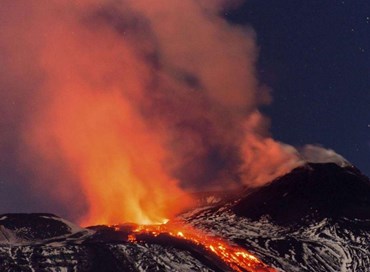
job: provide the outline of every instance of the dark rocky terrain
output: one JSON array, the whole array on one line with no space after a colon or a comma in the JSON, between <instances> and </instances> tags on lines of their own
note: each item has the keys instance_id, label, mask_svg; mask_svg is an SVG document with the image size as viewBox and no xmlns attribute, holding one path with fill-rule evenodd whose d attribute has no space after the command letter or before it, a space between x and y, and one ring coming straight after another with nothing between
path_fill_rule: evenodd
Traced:
<instances>
[{"instance_id":1,"label":"dark rocky terrain","mask_svg":"<svg viewBox=\"0 0 370 272\"><path fill-rule=\"evenodd\" d=\"M249 249L254 254L265 262L283 271L369 271L370 263L370 180L357 169L352 166L341 167L332 163L319 164L309 163L276 180L268 185L248 193L242 198L206 208L201 208L183 215L186 222L206 232L221 236Z\"/></svg>"},{"instance_id":2,"label":"dark rocky terrain","mask_svg":"<svg viewBox=\"0 0 370 272\"><path fill-rule=\"evenodd\" d=\"M310 223L314 220L320 220L326 218L339 219L344 217L350 219L370 219L370 183L368 178L360 173L356 168L351 166L342 168L333 163L319 164L310 163L302 167L294 169L292 172L276 180L268 186L264 187L242 199L232 209L236 215L250 218L256 220L262 216L267 215L276 223L289 225L297 223L308 218Z\"/></svg>"},{"instance_id":3,"label":"dark rocky terrain","mask_svg":"<svg viewBox=\"0 0 370 272\"><path fill-rule=\"evenodd\" d=\"M278 179L266 186L234 197L222 197L223 194L203 194L200 202L202 206L179 216L178 218L208 234L222 237L247 249L265 262L280 271L369 271L370 263L370 181L355 168L348 166L344 168L330 164L307 164ZM224 263L202 247L168 235L164 233L158 236L142 235L135 244L127 240L134 226L126 224L117 228L102 226L81 228L59 217L49 214L0 214L0 271L185 271L226 271L231 270Z\"/></svg>"}]
</instances>

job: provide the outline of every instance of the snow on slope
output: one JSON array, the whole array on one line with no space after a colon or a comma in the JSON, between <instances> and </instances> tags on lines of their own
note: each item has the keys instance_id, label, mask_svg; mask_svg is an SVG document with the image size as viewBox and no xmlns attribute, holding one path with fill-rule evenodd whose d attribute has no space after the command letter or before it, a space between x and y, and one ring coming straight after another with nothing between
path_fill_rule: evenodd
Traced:
<instances>
[{"instance_id":1,"label":"snow on slope","mask_svg":"<svg viewBox=\"0 0 370 272\"><path fill-rule=\"evenodd\" d=\"M19 246L4 245L0 246L0 271L69 271L88 272L123 271L127 272L132 271L166 271L170 272L177 271L181 272L186 271L216 271L201 262L188 251L172 247L141 242L137 243L101 243L65 244L53 245L49 244L43 245L27 245Z\"/></svg>"},{"instance_id":2,"label":"snow on slope","mask_svg":"<svg viewBox=\"0 0 370 272\"><path fill-rule=\"evenodd\" d=\"M293 171L270 184L232 201L205 208L199 208L182 215L183 220L197 228L201 229L208 233L221 236L243 246L265 262L283 271L292 271L369 272L370 265L370 180L353 167L340 167L332 163L324 164L316 164L310 163Z\"/></svg>"},{"instance_id":3,"label":"snow on slope","mask_svg":"<svg viewBox=\"0 0 370 272\"><path fill-rule=\"evenodd\" d=\"M0 217L0 245L8 244L11 245L24 245L40 243L58 243L58 241L65 241L72 240L76 242L78 239L83 240L94 233L94 231L85 229L57 216L50 214L7 214Z\"/></svg>"},{"instance_id":4,"label":"snow on slope","mask_svg":"<svg viewBox=\"0 0 370 272\"><path fill-rule=\"evenodd\" d=\"M370 265L370 218L369 214L370 192L370 181L353 167L341 168L332 164L312 164L298 169L263 188L230 198L231 195L218 194L213 197L209 193L199 195L203 206L183 214L178 218L209 234L220 236L247 249L266 263L275 267L281 271L340 272L368 272ZM225 271L217 261L206 256L205 252L167 237L156 239L143 239L136 243L127 242L129 231L102 226L83 229L54 215L46 214L0 215L0 271L87 271L91 272L122 271Z\"/></svg>"},{"instance_id":5,"label":"snow on slope","mask_svg":"<svg viewBox=\"0 0 370 272\"><path fill-rule=\"evenodd\" d=\"M216 212L208 210L200 211L197 215L193 214L189 216L187 213L183 215L184 220L195 227L203 230L208 233L223 237L245 247L248 250L264 261L274 266L282 271L327 271L336 272L340 271L345 272L355 271L360 272L367 272L370 266L370 238L369 231L353 230L347 226L352 226L353 229L360 225L365 225L369 226L370 222L359 221L357 222L350 220L344 219L340 222L333 222L328 219L306 226L296 227L280 226L273 223L267 218L263 218L257 221L251 221L250 219L239 217L228 211L222 209Z\"/></svg>"}]
</instances>

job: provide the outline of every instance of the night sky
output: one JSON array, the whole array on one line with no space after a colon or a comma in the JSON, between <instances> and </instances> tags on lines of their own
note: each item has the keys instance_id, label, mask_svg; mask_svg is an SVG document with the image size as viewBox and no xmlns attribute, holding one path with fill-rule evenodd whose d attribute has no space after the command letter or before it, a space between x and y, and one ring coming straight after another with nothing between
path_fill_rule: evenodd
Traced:
<instances>
[{"instance_id":1,"label":"night sky","mask_svg":"<svg viewBox=\"0 0 370 272\"><path fill-rule=\"evenodd\" d=\"M250 0L235 12L226 14L227 18L236 23L252 25L256 33L260 53L258 67L260 80L272 88L274 101L264 111L272 120L272 133L275 139L298 147L309 143L320 144L327 148L333 149L355 165L366 174L370 176L370 76L370 1L300 1Z\"/></svg>"}]
</instances>

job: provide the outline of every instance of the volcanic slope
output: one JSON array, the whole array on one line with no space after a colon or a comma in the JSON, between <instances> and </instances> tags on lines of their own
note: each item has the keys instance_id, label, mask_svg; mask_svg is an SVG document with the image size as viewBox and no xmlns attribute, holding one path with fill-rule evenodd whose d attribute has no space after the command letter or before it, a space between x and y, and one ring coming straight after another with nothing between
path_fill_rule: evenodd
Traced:
<instances>
[{"instance_id":1,"label":"volcanic slope","mask_svg":"<svg viewBox=\"0 0 370 272\"><path fill-rule=\"evenodd\" d=\"M353 166L341 167L332 163L320 164L308 163L279 178L268 185L248 193L238 199L207 208L203 207L187 213L181 216L187 223L208 233L212 233L234 242L248 249L264 262L284 271L369 271L370 261L370 180Z\"/></svg>"},{"instance_id":2,"label":"volcanic slope","mask_svg":"<svg viewBox=\"0 0 370 272\"><path fill-rule=\"evenodd\" d=\"M197 236L191 235L192 239L186 239L186 232L175 234L169 231L169 225L141 226L130 224L111 226L95 226L84 229L78 227L63 219L51 214L7 214L0 217L1 229L0 254L0 271L118 271L229 271L270 272L274 271L239 247L226 263L225 254L219 255L214 253L218 250L211 247L217 245L211 243L208 247L193 240ZM220 250L226 250L228 246L226 241ZM215 238L210 238L206 240L216 242ZM196 239L204 238L200 236Z\"/></svg>"},{"instance_id":3,"label":"volcanic slope","mask_svg":"<svg viewBox=\"0 0 370 272\"><path fill-rule=\"evenodd\" d=\"M278 179L264 187L236 195L234 199L230 194L203 194L202 198L213 201L200 201L202 206L181 215L175 220L199 230L208 235L220 237L249 251L265 263L281 271L353 271L366 272L370 266L370 204L370 180L353 167L342 168L334 164L307 164ZM0 216L0 271L198 271L232 271L230 267L204 247L164 232L157 235L146 233L137 233L134 242L131 237L137 227L134 225L79 227L57 216L49 214L5 214ZM262 271L270 271L264 267Z\"/></svg>"}]
</instances>

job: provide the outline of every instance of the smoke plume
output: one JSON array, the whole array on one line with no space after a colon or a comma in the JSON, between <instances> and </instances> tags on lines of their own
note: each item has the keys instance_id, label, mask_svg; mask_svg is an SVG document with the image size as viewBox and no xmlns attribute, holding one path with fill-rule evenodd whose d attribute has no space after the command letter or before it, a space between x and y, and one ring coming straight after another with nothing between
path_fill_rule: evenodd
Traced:
<instances>
[{"instance_id":1,"label":"smoke plume","mask_svg":"<svg viewBox=\"0 0 370 272\"><path fill-rule=\"evenodd\" d=\"M173 215L192 201L185 192L238 185L259 186L288 171L299 163L294 149L273 140L268 133L268 120L258 110L259 106L270 103L271 98L267 89L257 82L254 67L258 52L255 45L255 33L249 28L230 24L222 16L222 11L237 1L159 0L155 1L139 0L110 1L96 0L72 1L20 1L2 1L0 37L0 55L3 63L0 74L1 94L1 122L0 147L24 178L28 178L30 190L58 202L71 218L78 218L84 224L113 223L128 221L141 223L158 222Z\"/></svg>"},{"instance_id":2,"label":"smoke plume","mask_svg":"<svg viewBox=\"0 0 370 272\"><path fill-rule=\"evenodd\" d=\"M300 149L300 154L302 159L309 162L318 163L327 163L331 162L336 164L342 167L350 166L351 164L342 156L331 149L326 149L319 145L315 145L309 144Z\"/></svg>"}]
</instances>

